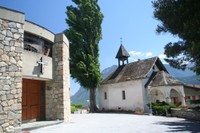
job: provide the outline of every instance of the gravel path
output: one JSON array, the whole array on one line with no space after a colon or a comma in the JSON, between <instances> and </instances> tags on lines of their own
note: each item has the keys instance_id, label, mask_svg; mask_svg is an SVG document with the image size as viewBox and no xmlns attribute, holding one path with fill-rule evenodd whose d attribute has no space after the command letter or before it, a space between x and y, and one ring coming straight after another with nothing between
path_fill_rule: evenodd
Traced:
<instances>
[{"instance_id":1,"label":"gravel path","mask_svg":"<svg viewBox=\"0 0 200 133\"><path fill-rule=\"evenodd\" d=\"M73 114L72 117L72 122L67 124L64 123L53 126L46 127L31 131L31 133L158 133L169 132L196 133L200 132L200 122L190 121L183 119L171 117L150 116L146 115L121 114L113 114L110 113L106 114Z\"/></svg>"}]
</instances>

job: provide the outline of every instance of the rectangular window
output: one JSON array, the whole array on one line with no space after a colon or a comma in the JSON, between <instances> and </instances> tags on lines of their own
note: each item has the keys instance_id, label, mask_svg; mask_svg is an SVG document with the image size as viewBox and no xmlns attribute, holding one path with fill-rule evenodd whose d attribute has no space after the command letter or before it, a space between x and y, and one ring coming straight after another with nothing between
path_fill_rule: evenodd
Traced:
<instances>
[{"instance_id":1,"label":"rectangular window","mask_svg":"<svg viewBox=\"0 0 200 133\"><path fill-rule=\"evenodd\" d=\"M125 100L126 99L125 92L123 89L122 94L122 99Z\"/></svg>"},{"instance_id":2,"label":"rectangular window","mask_svg":"<svg viewBox=\"0 0 200 133\"><path fill-rule=\"evenodd\" d=\"M108 93L104 92L104 97L105 101L107 98L107 94Z\"/></svg>"}]
</instances>

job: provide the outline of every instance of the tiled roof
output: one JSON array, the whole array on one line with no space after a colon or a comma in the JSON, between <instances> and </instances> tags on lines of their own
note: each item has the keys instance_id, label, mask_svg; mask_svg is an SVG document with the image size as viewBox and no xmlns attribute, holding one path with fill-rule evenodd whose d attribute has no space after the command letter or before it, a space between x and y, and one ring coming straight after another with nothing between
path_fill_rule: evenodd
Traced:
<instances>
[{"instance_id":1,"label":"tiled roof","mask_svg":"<svg viewBox=\"0 0 200 133\"><path fill-rule=\"evenodd\" d=\"M154 78L153 79L150 83L149 86L154 87L161 86L176 85L183 85L183 83L172 76L164 71L158 71Z\"/></svg>"},{"instance_id":2,"label":"tiled roof","mask_svg":"<svg viewBox=\"0 0 200 133\"><path fill-rule=\"evenodd\" d=\"M123 57L127 58L130 57L129 53L128 53L122 44L121 45L116 56L116 58L125 58Z\"/></svg>"},{"instance_id":3,"label":"tiled roof","mask_svg":"<svg viewBox=\"0 0 200 133\"><path fill-rule=\"evenodd\" d=\"M118 67L116 71L115 71L109 76L107 78L103 80L101 84L107 84L116 83L120 82L133 80L145 78L150 71L154 65L156 63L160 70L163 70L167 72L167 71L161 62L158 57L152 57L154 58L144 59L146 60L141 60L134 62L121 66Z\"/></svg>"},{"instance_id":4,"label":"tiled roof","mask_svg":"<svg viewBox=\"0 0 200 133\"><path fill-rule=\"evenodd\" d=\"M200 89L200 85L194 84L184 84L185 87L196 89Z\"/></svg>"}]
</instances>

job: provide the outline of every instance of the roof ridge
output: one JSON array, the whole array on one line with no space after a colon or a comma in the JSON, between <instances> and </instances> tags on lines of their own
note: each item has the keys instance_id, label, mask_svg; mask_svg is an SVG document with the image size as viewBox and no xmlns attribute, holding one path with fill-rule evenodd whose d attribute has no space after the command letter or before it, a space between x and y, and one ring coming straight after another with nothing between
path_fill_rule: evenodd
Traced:
<instances>
[{"instance_id":1,"label":"roof ridge","mask_svg":"<svg viewBox=\"0 0 200 133\"><path fill-rule=\"evenodd\" d=\"M148 60L155 58L159 58L156 56L154 57L153 57L145 59L134 61L127 64L126 65L134 63L143 61Z\"/></svg>"}]
</instances>

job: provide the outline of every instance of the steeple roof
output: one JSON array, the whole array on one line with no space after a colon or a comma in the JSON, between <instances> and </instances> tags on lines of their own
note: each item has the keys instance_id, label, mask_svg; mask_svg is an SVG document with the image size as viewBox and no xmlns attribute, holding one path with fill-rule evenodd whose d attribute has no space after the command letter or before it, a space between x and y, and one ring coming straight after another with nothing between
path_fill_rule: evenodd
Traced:
<instances>
[{"instance_id":1,"label":"steeple roof","mask_svg":"<svg viewBox=\"0 0 200 133\"><path fill-rule=\"evenodd\" d=\"M116 58L126 58L130 57L129 53L128 53L122 44L121 45L116 56Z\"/></svg>"}]
</instances>

